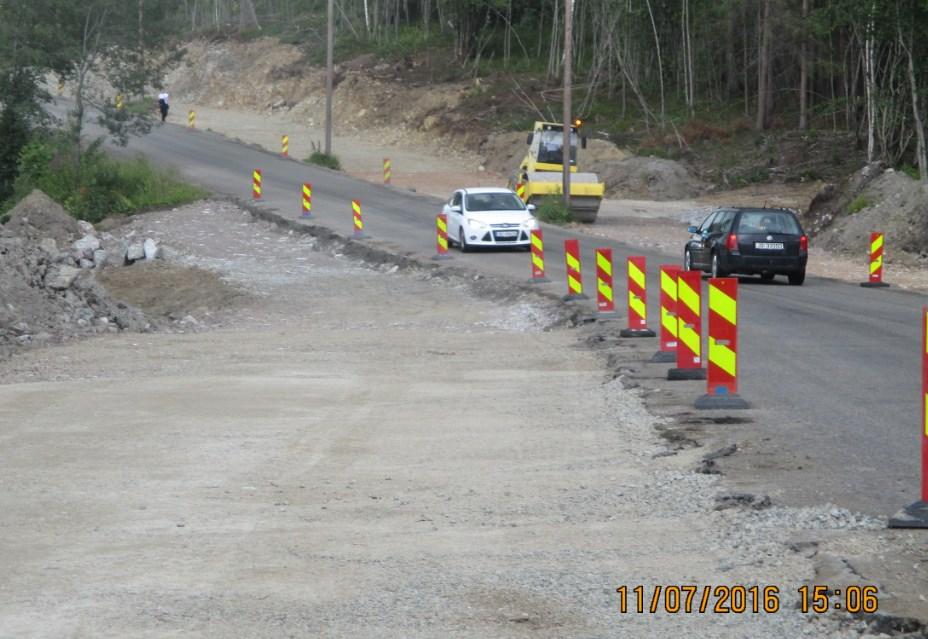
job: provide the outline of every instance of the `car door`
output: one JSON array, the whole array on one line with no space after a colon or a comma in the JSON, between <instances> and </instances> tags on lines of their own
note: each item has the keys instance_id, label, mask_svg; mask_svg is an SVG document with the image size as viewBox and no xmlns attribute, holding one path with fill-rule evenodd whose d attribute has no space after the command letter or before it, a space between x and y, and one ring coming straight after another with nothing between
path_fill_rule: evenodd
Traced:
<instances>
[{"instance_id":1,"label":"car door","mask_svg":"<svg viewBox=\"0 0 928 639\"><path fill-rule=\"evenodd\" d=\"M445 212L447 216L449 238L456 242L459 236L463 218L463 191L456 191L452 196L445 208Z\"/></svg>"},{"instance_id":2,"label":"car door","mask_svg":"<svg viewBox=\"0 0 928 639\"><path fill-rule=\"evenodd\" d=\"M723 253L726 249L726 245L727 237L731 228L735 212L730 210L725 211L720 211L713 219L708 230L708 236L705 243L707 251L706 257L707 263L711 265L711 254L715 249Z\"/></svg>"},{"instance_id":3,"label":"car door","mask_svg":"<svg viewBox=\"0 0 928 639\"><path fill-rule=\"evenodd\" d=\"M719 212L715 211L705 218L690 241L688 245L691 256L693 268L704 268L709 266L709 252L707 244L707 240L709 236L709 230L713 221L717 216Z\"/></svg>"}]
</instances>

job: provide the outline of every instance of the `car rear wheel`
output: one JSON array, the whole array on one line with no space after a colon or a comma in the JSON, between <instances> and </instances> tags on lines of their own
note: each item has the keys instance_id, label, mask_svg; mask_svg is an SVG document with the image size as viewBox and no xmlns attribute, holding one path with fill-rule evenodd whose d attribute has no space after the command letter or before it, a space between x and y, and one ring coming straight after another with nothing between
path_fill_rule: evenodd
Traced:
<instances>
[{"instance_id":1,"label":"car rear wheel","mask_svg":"<svg viewBox=\"0 0 928 639\"><path fill-rule=\"evenodd\" d=\"M466 241L466 240L463 228L459 229L459 236L458 241L459 247L462 253L466 253L470 251L470 248Z\"/></svg>"},{"instance_id":2,"label":"car rear wheel","mask_svg":"<svg viewBox=\"0 0 928 639\"><path fill-rule=\"evenodd\" d=\"M718 278L727 277L728 273L720 267L719 256L717 252L713 252L712 256L711 273L712 278Z\"/></svg>"},{"instance_id":3,"label":"car rear wheel","mask_svg":"<svg viewBox=\"0 0 928 639\"><path fill-rule=\"evenodd\" d=\"M798 286L803 284L805 279L805 269L796 273L790 273L788 276L788 280L790 285Z\"/></svg>"}]
</instances>

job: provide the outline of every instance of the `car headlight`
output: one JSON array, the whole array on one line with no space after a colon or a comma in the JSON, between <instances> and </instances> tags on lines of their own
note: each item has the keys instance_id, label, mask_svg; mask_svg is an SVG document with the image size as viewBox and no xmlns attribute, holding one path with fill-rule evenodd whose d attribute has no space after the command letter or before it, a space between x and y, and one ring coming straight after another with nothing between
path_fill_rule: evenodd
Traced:
<instances>
[{"instance_id":1,"label":"car headlight","mask_svg":"<svg viewBox=\"0 0 928 639\"><path fill-rule=\"evenodd\" d=\"M488 224L475 220L471 219L467 219L467 224L471 227L480 230L486 229Z\"/></svg>"},{"instance_id":2,"label":"car headlight","mask_svg":"<svg viewBox=\"0 0 928 639\"><path fill-rule=\"evenodd\" d=\"M537 229L538 225L536 218L532 217L522 222L522 227L529 229Z\"/></svg>"}]
</instances>

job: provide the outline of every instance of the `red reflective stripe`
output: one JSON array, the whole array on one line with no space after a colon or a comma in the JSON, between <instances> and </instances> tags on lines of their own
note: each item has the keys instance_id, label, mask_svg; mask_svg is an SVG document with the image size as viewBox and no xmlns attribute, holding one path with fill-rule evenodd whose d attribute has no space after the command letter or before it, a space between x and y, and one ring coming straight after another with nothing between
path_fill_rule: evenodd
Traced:
<instances>
[{"instance_id":1,"label":"red reflective stripe","mask_svg":"<svg viewBox=\"0 0 928 639\"><path fill-rule=\"evenodd\" d=\"M647 330L646 295L646 286L640 285L645 282L646 264L646 258L642 256L629 256L627 260L628 313L628 328L634 330ZM633 276L633 269L640 273L640 283Z\"/></svg>"},{"instance_id":2,"label":"red reflective stripe","mask_svg":"<svg viewBox=\"0 0 928 639\"><path fill-rule=\"evenodd\" d=\"M707 360L707 394L716 395L727 393L732 394L737 393L737 320L732 323L715 309L714 299L721 295L726 295L737 304L738 290L738 280L734 278L714 278L709 280L709 303L708 332L710 343L710 350ZM735 374L730 373L720 366L713 354L711 344L713 340L716 345L715 349L728 349L734 354Z\"/></svg>"},{"instance_id":3,"label":"red reflective stripe","mask_svg":"<svg viewBox=\"0 0 928 639\"><path fill-rule=\"evenodd\" d=\"M579 240L574 239L564 241L565 262L566 264L568 295L582 295L582 282Z\"/></svg>"},{"instance_id":4,"label":"red reflective stripe","mask_svg":"<svg viewBox=\"0 0 928 639\"><path fill-rule=\"evenodd\" d=\"M613 263L611 248L600 248L595 250L596 256L597 286L597 308L599 312L605 313L615 311L615 302L613 280L613 275L611 270L606 270L601 264L601 260L611 267Z\"/></svg>"},{"instance_id":5,"label":"red reflective stripe","mask_svg":"<svg viewBox=\"0 0 928 639\"><path fill-rule=\"evenodd\" d=\"M701 273L697 271L682 271L678 273L677 284L678 302L677 306L678 326L677 368L684 369L698 368L702 367L701 352ZM700 302L695 305L695 309L691 309L681 298L681 291L685 285L692 290L696 297ZM696 348L691 348L686 342L683 335L687 330L696 337Z\"/></svg>"},{"instance_id":6,"label":"red reflective stripe","mask_svg":"<svg viewBox=\"0 0 928 639\"><path fill-rule=\"evenodd\" d=\"M665 318L671 318L675 327L677 308L677 302L668 292L664 290L663 283L665 277L670 278L676 287L677 276L681 269L677 265L663 265L659 268L661 272L660 283L661 326L660 333L660 350L666 352L676 352L677 348L677 339L675 333L670 331L665 324Z\"/></svg>"},{"instance_id":7,"label":"red reflective stripe","mask_svg":"<svg viewBox=\"0 0 928 639\"><path fill-rule=\"evenodd\" d=\"M541 229L531 230L532 275L533 279L545 279L545 274L544 252L543 243L543 233Z\"/></svg>"}]
</instances>

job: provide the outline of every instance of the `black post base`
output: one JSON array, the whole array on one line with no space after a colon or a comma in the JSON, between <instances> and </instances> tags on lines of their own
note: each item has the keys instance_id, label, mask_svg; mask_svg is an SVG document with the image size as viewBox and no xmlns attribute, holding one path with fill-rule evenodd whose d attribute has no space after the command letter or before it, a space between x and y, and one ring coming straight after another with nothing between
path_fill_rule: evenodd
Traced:
<instances>
[{"instance_id":1,"label":"black post base","mask_svg":"<svg viewBox=\"0 0 928 639\"><path fill-rule=\"evenodd\" d=\"M888 528L922 529L928 529L928 502L924 501L919 501L901 510L888 520Z\"/></svg>"},{"instance_id":2,"label":"black post base","mask_svg":"<svg viewBox=\"0 0 928 639\"><path fill-rule=\"evenodd\" d=\"M655 337L656 335L654 331L649 329L631 329L627 328L620 331L620 336L628 338L647 337Z\"/></svg>"},{"instance_id":3,"label":"black post base","mask_svg":"<svg viewBox=\"0 0 928 639\"><path fill-rule=\"evenodd\" d=\"M694 408L702 410L735 410L750 409L749 403L736 394L731 394L711 395L707 394L697 399L694 404Z\"/></svg>"},{"instance_id":4,"label":"black post base","mask_svg":"<svg viewBox=\"0 0 928 639\"><path fill-rule=\"evenodd\" d=\"M673 368L668 371L667 379L670 381L697 380L705 380L707 377L707 372L705 368Z\"/></svg>"},{"instance_id":5,"label":"black post base","mask_svg":"<svg viewBox=\"0 0 928 639\"><path fill-rule=\"evenodd\" d=\"M860 283L860 286L866 288L886 288L890 286L890 285L884 282L871 282L867 281L869 282L864 282Z\"/></svg>"}]
</instances>

